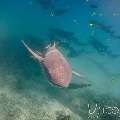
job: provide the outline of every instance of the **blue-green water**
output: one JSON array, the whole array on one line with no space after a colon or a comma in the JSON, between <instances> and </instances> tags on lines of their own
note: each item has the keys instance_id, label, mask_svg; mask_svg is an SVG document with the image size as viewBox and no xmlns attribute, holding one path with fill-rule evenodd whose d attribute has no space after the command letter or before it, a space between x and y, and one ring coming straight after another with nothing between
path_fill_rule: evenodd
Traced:
<instances>
[{"instance_id":1,"label":"blue-green water","mask_svg":"<svg viewBox=\"0 0 120 120\"><path fill-rule=\"evenodd\" d=\"M120 34L119 30L120 26L119 22L120 20L120 0L45 0L22 0L18 1L14 0L1 0L0 3L0 120L90 120L120 120L120 93L119 89L120 83ZM73 69L81 73L86 79L80 79L74 75L71 82L80 85L81 85L85 82L91 83L91 86L81 87L77 89L66 89L60 88L49 83L47 74L42 65L35 61L30 55L21 42L23 39L32 48L41 52L45 52L45 47L50 43L57 42L57 47L64 55L71 65Z\"/></svg>"}]
</instances>

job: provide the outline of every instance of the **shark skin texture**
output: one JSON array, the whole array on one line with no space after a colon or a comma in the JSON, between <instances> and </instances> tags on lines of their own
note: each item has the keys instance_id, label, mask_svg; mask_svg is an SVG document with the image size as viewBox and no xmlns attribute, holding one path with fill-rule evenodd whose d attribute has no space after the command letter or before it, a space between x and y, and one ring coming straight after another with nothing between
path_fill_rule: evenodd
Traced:
<instances>
[{"instance_id":1,"label":"shark skin texture","mask_svg":"<svg viewBox=\"0 0 120 120\"><path fill-rule=\"evenodd\" d=\"M66 88L69 87L70 81L71 83L72 75L73 74L74 74L79 77L81 77L83 76L78 73L74 71L72 71L72 69L70 65L63 55L56 47L55 42L52 46L51 44L46 47L47 49L46 53L44 55L41 53L37 51L33 51L22 39L22 42L23 44L32 55L32 57L36 59L39 63L42 63L45 67L45 68L47 71L51 79L50 78L50 82L57 86Z\"/></svg>"}]
</instances>

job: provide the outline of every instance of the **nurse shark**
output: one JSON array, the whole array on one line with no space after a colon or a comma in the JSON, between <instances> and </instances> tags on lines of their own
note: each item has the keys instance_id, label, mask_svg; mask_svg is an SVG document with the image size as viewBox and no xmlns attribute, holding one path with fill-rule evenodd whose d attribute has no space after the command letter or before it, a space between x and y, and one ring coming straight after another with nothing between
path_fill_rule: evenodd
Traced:
<instances>
[{"instance_id":1,"label":"nurse shark","mask_svg":"<svg viewBox=\"0 0 120 120\"><path fill-rule=\"evenodd\" d=\"M52 45L51 44L46 47L47 49L46 53L44 55L41 53L37 51L36 52L34 51L22 40L23 45L27 48L27 50L31 53L33 58L35 58L38 62L43 64L47 71L51 79L50 80L51 83L60 87L66 88L70 87L68 88L79 88L85 86L89 86L90 84L79 85L72 83L74 84L70 84L72 78L72 74L73 74L81 78L83 78L83 76L75 71L73 70L72 70L71 66L60 51L57 49L55 43Z\"/></svg>"}]
</instances>

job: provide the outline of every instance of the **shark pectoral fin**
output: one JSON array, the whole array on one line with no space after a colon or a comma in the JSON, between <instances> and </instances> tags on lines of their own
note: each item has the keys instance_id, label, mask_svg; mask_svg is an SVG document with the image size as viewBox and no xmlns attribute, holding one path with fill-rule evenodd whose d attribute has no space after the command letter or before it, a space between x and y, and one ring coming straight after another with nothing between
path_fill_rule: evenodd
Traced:
<instances>
[{"instance_id":1,"label":"shark pectoral fin","mask_svg":"<svg viewBox=\"0 0 120 120\"><path fill-rule=\"evenodd\" d=\"M44 59L42 56L42 55L39 54L33 50L22 40L21 41L25 47L31 54L33 58L39 60L41 63Z\"/></svg>"},{"instance_id":2,"label":"shark pectoral fin","mask_svg":"<svg viewBox=\"0 0 120 120\"><path fill-rule=\"evenodd\" d=\"M41 53L37 51L35 52L38 56L38 58L37 59L41 62L45 61L44 60L42 53ZM34 56L32 57L36 59Z\"/></svg>"},{"instance_id":3,"label":"shark pectoral fin","mask_svg":"<svg viewBox=\"0 0 120 120\"><path fill-rule=\"evenodd\" d=\"M43 56L41 55L43 54L38 51L36 51L39 56Z\"/></svg>"},{"instance_id":4,"label":"shark pectoral fin","mask_svg":"<svg viewBox=\"0 0 120 120\"><path fill-rule=\"evenodd\" d=\"M81 78L84 78L84 76L79 73L75 71L72 71L73 74Z\"/></svg>"}]
</instances>

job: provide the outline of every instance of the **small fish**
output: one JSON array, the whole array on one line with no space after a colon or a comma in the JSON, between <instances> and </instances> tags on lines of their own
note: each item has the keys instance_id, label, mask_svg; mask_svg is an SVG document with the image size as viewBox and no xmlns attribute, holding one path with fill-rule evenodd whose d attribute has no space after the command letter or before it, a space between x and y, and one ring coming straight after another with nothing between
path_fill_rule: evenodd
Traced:
<instances>
[{"instance_id":1,"label":"small fish","mask_svg":"<svg viewBox=\"0 0 120 120\"><path fill-rule=\"evenodd\" d=\"M90 36L90 40L91 39L89 42L97 51L99 54L105 54L105 53L109 54L110 52L108 48L109 47L105 45L101 42L94 36Z\"/></svg>"},{"instance_id":2,"label":"small fish","mask_svg":"<svg viewBox=\"0 0 120 120\"><path fill-rule=\"evenodd\" d=\"M52 6L53 8L53 4L52 0L36 0L36 2L38 2L41 6L42 8L47 10L51 8Z\"/></svg>"},{"instance_id":3,"label":"small fish","mask_svg":"<svg viewBox=\"0 0 120 120\"><path fill-rule=\"evenodd\" d=\"M111 34L111 37L114 33L113 29L112 31L112 26L107 25L101 22L92 20L92 22L91 20L89 25L93 25L91 26L102 30L107 33Z\"/></svg>"},{"instance_id":4,"label":"small fish","mask_svg":"<svg viewBox=\"0 0 120 120\"><path fill-rule=\"evenodd\" d=\"M95 4L90 4L90 7L96 9L94 8L98 8L99 7Z\"/></svg>"},{"instance_id":5,"label":"small fish","mask_svg":"<svg viewBox=\"0 0 120 120\"><path fill-rule=\"evenodd\" d=\"M63 15L69 11L66 9L59 9L55 8L51 10L50 11L50 15L53 16L59 16Z\"/></svg>"},{"instance_id":6,"label":"small fish","mask_svg":"<svg viewBox=\"0 0 120 120\"><path fill-rule=\"evenodd\" d=\"M47 70L50 77L51 78L50 81L52 83L55 85L66 88L69 87L70 81L71 83L72 73L77 76L81 78L83 77L83 76L76 72L72 70L71 66L70 65L67 60L66 60L62 54L56 47L55 42L54 45L48 45L47 47L47 51L44 56L43 54L42 56L42 53L36 52L34 51L29 47L28 46L22 39L23 46L24 45L27 49L38 62L43 64Z\"/></svg>"}]
</instances>

